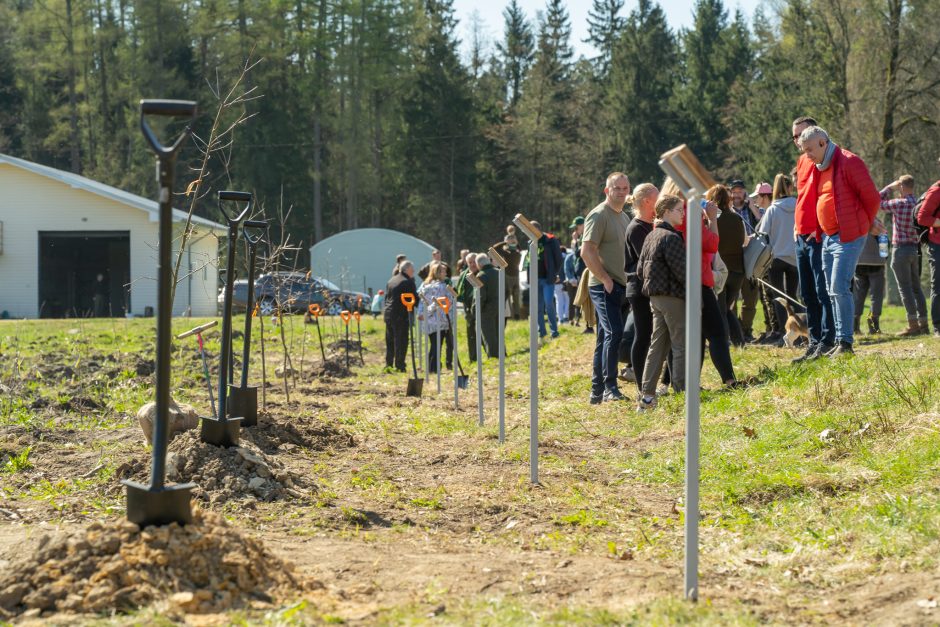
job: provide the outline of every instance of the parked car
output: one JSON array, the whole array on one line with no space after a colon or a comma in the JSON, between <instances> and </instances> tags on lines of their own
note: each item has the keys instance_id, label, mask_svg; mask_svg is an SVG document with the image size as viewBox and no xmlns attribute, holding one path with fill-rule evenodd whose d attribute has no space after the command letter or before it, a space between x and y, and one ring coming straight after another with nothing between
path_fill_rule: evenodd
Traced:
<instances>
[{"instance_id":1,"label":"parked car","mask_svg":"<svg viewBox=\"0 0 940 627\"><path fill-rule=\"evenodd\" d=\"M291 312L300 313L307 311L310 304L317 304L328 314L334 315L345 309L351 310L356 307L359 298L363 297L360 311L367 311L369 304L368 295L359 292L344 291L330 281L317 277L312 277L303 272L284 272L280 271L263 274L256 279L254 297L262 313L267 314L273 312L278 304ZM233 285L233 311L245 311L247 304L247 279L238 279ZM219 292L218 300L220 307L224 305L224 289Z\"/></svg>"}]
</instances>

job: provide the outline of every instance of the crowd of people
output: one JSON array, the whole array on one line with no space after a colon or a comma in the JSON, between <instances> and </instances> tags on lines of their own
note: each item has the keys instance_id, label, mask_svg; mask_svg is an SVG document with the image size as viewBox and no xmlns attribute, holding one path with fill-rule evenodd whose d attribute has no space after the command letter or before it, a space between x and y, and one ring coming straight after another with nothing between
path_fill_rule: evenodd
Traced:
<instances>
[{"instance_id":1,"label":"crowd of people","mask_svg":"<svg viewBox=\"0 0 940 627\"><path fill-rule=\"evenodd\" d=\"M852 355L866 300L870 299L867 332L879 334L888 264L896 279L908 323L901 336L940 334L940 181L934 182L918 199L914 178L905 174L878 190L863 159L836 143L813 118L799 117L791 124L792 140L799 152L794 170L756 184L752 194L740 178L711 187L700 205L690 205L677 185L667 177L660 189L648 181L633 187L626 173L614 172L606 178L603 203L571 221L569 246L544 230L537 244L538 284L529 286L529 303L536 308L541 344L559 336L559 324L585 325L583 332L596 335L589 403L633 400L640 411L656 407L657 397L669 389L683 390L685 355L686 263L685 237L688 228L702 229L701 288L702 361L707 353L725 386L738 387L729 347L751 344L796 345L789 328L794 325L805 335L803 351L793 362ZM385 291L376 296L373 311L382 305L387 326L387 370L405 371L409 317L399 297L405 292L416 295L421 333L440 334L452 356L450 319L441 312L436 297L449 296L464 305L471 360L496 356L498 316L521 317L520 274L527 267L514 226L494 247L506 261L506 302L497 294L497 272L487 254L462 251L453 273L439 253L416 274L425 281L417 288L413 262L399 257ZM486 355L475 355L474 291L466 277L472 273L480 279L482 341ZM926 245L930 267L930 312L920 282L922 251ZM434 342L429 342L428 372L441 368ZM769 252L769 262L759 267L749 262L761 248ZM764 329L756 338L754 326L758 305L763 311ZM620 381L634 382L635 393L623 394Z\"/></svg>"}]
</instances>

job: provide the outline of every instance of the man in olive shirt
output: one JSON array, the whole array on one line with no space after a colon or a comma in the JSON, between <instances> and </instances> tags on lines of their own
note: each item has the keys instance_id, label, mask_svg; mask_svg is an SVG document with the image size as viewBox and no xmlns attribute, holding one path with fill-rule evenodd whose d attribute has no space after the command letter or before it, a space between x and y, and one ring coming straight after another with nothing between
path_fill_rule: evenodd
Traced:
<instances>
[{"instance_id":1,"label":"man in olive shirt","mask_svg":"<svg viewBox=\"0 0 940 627\"><path fill-rule=\"evenodd\" d=\"M618 389L617 382L618 349L621 341L624 326L621 312L625 296L626 277L625 266L625 235L630 217L622 210L631 191L630 181L625 173L615 172L608 176L604 190L607 199L586 216L582 244L581 256L591 274L588 284L590 296L596 311L597 323L597 333L593 364L592 389L590 399L590 404L598 404L604 401L614 401L627 400Z\"/></svg>"}]
</instances>

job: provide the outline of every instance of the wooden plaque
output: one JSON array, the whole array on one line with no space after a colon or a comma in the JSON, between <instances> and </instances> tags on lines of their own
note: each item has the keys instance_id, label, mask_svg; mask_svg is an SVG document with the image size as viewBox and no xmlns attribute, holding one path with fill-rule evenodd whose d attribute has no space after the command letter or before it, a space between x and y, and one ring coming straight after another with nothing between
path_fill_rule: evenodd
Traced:
<instances>
[{"instance_id":1,"label":"wooden plaque","mask_svg":"<svg viewBox=\"0 0 940 627\"><path fill-rule=\"evenodd\" d=\"M687 196L699 196L704 195L706 191L716 184L714 177L702 165L685 143L662 154L658 164L677 184Z\"/></svg>"},{"instance_id":2,"label":"wooden plaque","mask_svg":"<svg viewBox=\"0 0 940 627\"><path fill-rule=\"evenodd\" d=\"M517 213L512 222L525 233L527 237L534 241L540 239L543 233L537 228L521 213Z\"/></svg>"}]
</instances>

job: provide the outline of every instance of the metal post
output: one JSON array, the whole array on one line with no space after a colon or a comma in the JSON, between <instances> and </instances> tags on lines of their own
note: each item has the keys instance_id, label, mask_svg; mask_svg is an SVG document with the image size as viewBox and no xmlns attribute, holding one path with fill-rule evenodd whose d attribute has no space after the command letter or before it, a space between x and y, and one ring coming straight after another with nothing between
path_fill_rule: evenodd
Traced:
<instances>
[{"instance_id":1,"label":"metal post","mask_svg":"<svg viewBox=\"0 0 940 627\"><path fill-rule=\"evenodd\" d=\"M539 341L537 319L540 294L538 280L538 245L536 239L530 239L529 250L529 321L530 343L530 479L532 484L538 484L538 363Z\"/></svg>"},{"instance_id":2,"label":"metal post","mask_svg":"<svg viewBox=\"0 0 940 627\"><path fill-rule=\"evenodd\" d=\"M498 421L499 425L498 432L498 439L499 443L503 443L505 439L505 310L506 306L505 279L505 268L500 268L498 272L498 292L500 299L500 308L498 326L499 373L498 382L498 398L499 408Z\"/></svg>"},{"instance_id":3,"label":"metal post","mask_svg":"<svg viewBox=\"0 0 940 627\"><path fill-rule=\"evenodd\" d=\"M459 360L457 336L459 314L456 299L452 299L452 304L451 309L454 313L451 319L452 325L453 362L454 390L454 407L458 410L459 404L458 382L459 368Z\"/></svg>"},{"instance_id":4,"label":"metal post","mask_svg":"<svg viewBox=\"0 0 940 627\"><path fill-rule=\"evenodd\" d=\"M701 277L702 223L700 203L696 197L689 197L686 218L686 317L685 362L686 456L685 531L685 577L684 594L687 599L696 601L698 597L699 505L700 400L700 374L702 281Z\"/></svg>"},{"instance_id":5,"label":"metal post","mask_svg":"<svg viewBox=\"0 0 940 627\"><path fill-rule=\"evenodd\" d=\"M436 354L435 352L437 383L437 393L441 394L441 373L443 360L441 358L441 344L440 329L436 329Z\"/></svg>"},{"instance_id":6,"label":"metal post","mask_svg":"<svg viewBox=\"0 0 940 627\"><path fill-rule=\"evenodd\" d=\"M475 329L476 337L476 344L478 385L478 404L479 426L484 426L484 405L482 353L482 343L480 289L474 286Z\"/></svg>"}]
</instances>

